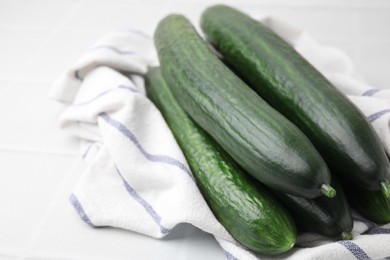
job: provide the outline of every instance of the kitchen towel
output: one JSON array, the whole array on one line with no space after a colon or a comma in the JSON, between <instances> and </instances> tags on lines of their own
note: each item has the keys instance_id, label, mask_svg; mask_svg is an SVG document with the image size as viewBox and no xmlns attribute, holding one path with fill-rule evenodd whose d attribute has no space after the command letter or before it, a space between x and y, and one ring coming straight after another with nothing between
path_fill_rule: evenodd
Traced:
<instances>
[{"instance_id":1,"label":"kitchen towel","mask_svg":"<svg viewBox=\"0 0 390 260\"><path fill-rule=\"evenodd\" d=\"M81 139L80 155L87 165L70 197L70 201L82 219L92 227L109 226L127 229L156 238L165 237L178 223L189 223L209 233L213 234L223 249L227 259L272 259L272 257L257 255L241 247L216 220L200 193L185 159L174 138L159 112L145 95L142 76L146 71L148 66L158 64L152 37L138 30L126 29L108 34L85 52L57 81L52 88L50 95L53 99L70 103L59 119L60 126ZM387 151L390 152L389 120L390 118L389 89L371 87L356 71L351 61L342 51L319 44L305 32L273 17L257 17L287 41L342 91L363 111L379 135ZM287 253L276 258L295 259L376 259L390 256L390 224L378 226L355 213L354 241L336 241L312 234L304 234L299 237L297 246Z\"/></svg>"}]
</instances>

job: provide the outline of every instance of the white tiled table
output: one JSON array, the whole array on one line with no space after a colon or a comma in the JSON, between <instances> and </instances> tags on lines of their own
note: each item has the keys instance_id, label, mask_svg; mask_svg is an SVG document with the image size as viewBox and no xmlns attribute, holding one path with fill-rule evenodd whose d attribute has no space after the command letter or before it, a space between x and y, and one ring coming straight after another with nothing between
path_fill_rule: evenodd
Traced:
<instances>
[{"instance_id":1,"label":"white tiled table","mask_svg":"<svg viewBox=\"0 0 390 260\"><path fill-rule=\"evenodd\" d=\"M137 1L121 0L104 1L82 0L7 0L0 0L0 221L0 259L216 259L224 259L223 253L211 236L188 225L180 225L165 240L157 240L127 231L108 228L93 229L82 222L67 200L84 167L78 156L78 141L59 129L56 121L64 106L48 99L46 95L52 83L66 67L78 58L85 49L105 33L124 27L135 27L152 34L157 23L162 17L171 12L182 13L191 19L197 27L201 11L213 1L205 0L175 1L141 0ZM389 87L390 79L390 2L386 0L254 0L235 1L231 0L226 2L254 15L268 13L279 17L309 31L312 35L323 43L342 49L352 58L358 69L374 87Z\"/></svg>"}]
</instances>

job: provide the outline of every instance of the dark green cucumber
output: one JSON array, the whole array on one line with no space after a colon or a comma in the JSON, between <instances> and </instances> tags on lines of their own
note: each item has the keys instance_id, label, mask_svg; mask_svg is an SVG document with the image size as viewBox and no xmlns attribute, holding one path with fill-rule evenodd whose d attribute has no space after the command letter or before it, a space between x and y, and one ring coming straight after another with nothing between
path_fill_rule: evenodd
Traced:
<instances>
[{"instance_id":1,"label":"dark green cucumber","mask_svg":"<svg viewBox=\"0 0 390 260\"><path fill-rule=\"evenodd\" d=\"M270 187L283 192L309 198L316 197L323 193L331 197L336 193L329 185L330 181L329 171L324 161L305 135L293 124L271 107L223 64L200 37L187 19L180 15L170 15L160 22L155 33L155 41L162 71L165 79L171 88L179 103L191 118L214 138L234 159L243 168L257 179Z\"/></svg>"},{"instance_id":2,"label":"dark green cucumber","mask_svg":"<svg viewBox=\"0 0 390 260\"><path fill-rule=\"evenodd\" d=\"M308 136L325 160L331 171L343 176L361 187L371 190L382 190L386 196L390 196L390 167L386 157L384 149L372 127L363 114L340 92L321 74L289 45L266 26L235 9L221 5L208 8L201 16L201 27L210 42L223 58L254 90L270 104L294 123Z\"/></svg>"},{"instance_id":3,"label":"dark green cucumber","mask_svg":"<svg viewBox=\"0 0 390 260\"><path fill-rule=\"evenodd\" d=\"M248 248L260 253L273 255L282 253L288 250L294 245L296 238L295 224L287 212L269 193L259 189L254 182L213 139L189 118L177 103L172 93L163 78L159 68L151 68L146 75L146 86L147 94L161 112L173 133L187 160L202 194L218 220L235 239Z\"/></svg>"},{"instance_id":4,"label":"dark green cucumber","mask_svg":"<svg viewBox=\"0 0 390 260\"><path fill-rule=\"evenodd\" d=\"M346 193L349 201L353 208L354 208L364 217L379 224L383 224L390 223L390 198L384 197L381 191L371 191L357 187L353 187L347 182L343 182L343 186Z\"/></svg>"},{"instance_id":5,"label":"dark green cucumber","mask_svg":"<svg viewBox=\"0 0 390 260\"><path fill-rule=\"evenodd\" d=\"M287 194L274 193L291 213L294 219L299 226L308 231L320 234L321 235L335 238L348 239L352 239L353 221L349 204L341 186L337 180L333 175L331 184L337 191L335 198L328 198L323 196L313 199L307 199Z\"/></svg>"}]
</instances>

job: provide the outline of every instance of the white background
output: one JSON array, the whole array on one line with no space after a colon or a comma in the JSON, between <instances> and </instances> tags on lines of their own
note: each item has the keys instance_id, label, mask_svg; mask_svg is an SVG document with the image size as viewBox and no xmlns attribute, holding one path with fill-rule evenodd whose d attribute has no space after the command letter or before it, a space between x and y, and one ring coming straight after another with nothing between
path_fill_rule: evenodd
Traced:
<instances>
[{"instance_id":1,"label":"white background","mask_svg":"<svg viewBox=\"0 0 390 260\"><path fill-rule=\"evenodd\" d=\"M48 99L47 94L52 82L90 46L100 37L111 31L128 27L141 29L151 34L161 18L170 13L181 13L191 19L197 27L200 14L208 5L224 1L199 0L183 1L141 0L137 1L123 0L100 1L86 0L0 0L0 259L20 258L25 259L224 259L223 252L209 235L186 225L179 226L171 235L161 241L126 231L107 228L93 229L82 222L68 201L68 197L83 170L84 164L79 160L78 141L58 128L57 118L65 106ZM351 57L358 70L374 88L388 88L390 83L390 0L255 0L235 1L231 0L224 3L233 5L253 15L270 14L305 29L321 43L342 49Z\"/></svg>"}]
</instances>

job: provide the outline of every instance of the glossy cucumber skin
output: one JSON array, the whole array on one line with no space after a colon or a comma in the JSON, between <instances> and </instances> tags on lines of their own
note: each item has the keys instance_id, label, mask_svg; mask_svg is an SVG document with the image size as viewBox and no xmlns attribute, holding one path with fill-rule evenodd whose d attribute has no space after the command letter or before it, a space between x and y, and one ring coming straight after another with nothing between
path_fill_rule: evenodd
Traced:
<instances>
[{"instance_id":1,"label":"glossy cucumber skin","mask_svg":"<svg viewBox=\"0 0 390 260\"><path fill-rule=\"evenodd\" d=\"M308 139L299 129L263 100L241 80L223 64L200 37L187 19L179 15L170 15L160 22L155 33L155 42L163 75L181 106L191 118L220 144L240 166L257 179L268 186L286 193L309 198L314 198L321 194L320 188L322 184L330 184L330 174L325 162Z\"/></svg>"},{"instance_id":2,"label":"glossy cucumber skin","mask_svg":"<svg viewBox=\"0 0 390 260\"><path fill-rule=\"evenodd\" d=\"M320 234L321 235L336 238L343 238L343 234L351 234L353 227L353 220L349 204L339 181L333 176L331 185L337 190L336 196L332 198L328 198L323 196L313 199L307 199L287 194L278 193L274 193L291 213L298 225L308 231Z\"/></svg>"},{"instance_id":3,"label":"glossy cucumber skin","mask_svg":"<svg viewBox=\"0 0 390 260\"><path fill-rule=\"evenodd\" d=\"M363 114L357 108L322 75L290 46L270 29L246 15L229 7L220 5L208 8L202 15L201 26L208 40L224 59L259 95L301 129L309 138L326 161L331 171L343 176L361 187L372 190L380 190L380 183L390 179L389 163L386 158L385 151L372 127Z\"/></svg>"},{"instance_id":4,"label":"glossy cucumber skin","mask_svg":"<svg viewBox=\"0 0 390 260\"><path fill-rule=\"evenodd\" d=\"M178 104L163 77L159 68L150 68L146 76L146 88L147 94L161 112L173 133L187 160L202 194L218 220L235 239L245 246L257 252L273 255L282 253L290 249L296 239L295 225L289 214L268 192L261 190L265 187L256 186L253 179L243 171L223 149L205 132L188 117Z\"/></svg>"}]
</instances>

